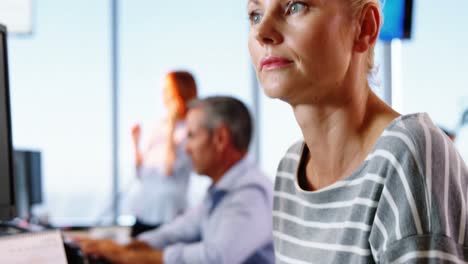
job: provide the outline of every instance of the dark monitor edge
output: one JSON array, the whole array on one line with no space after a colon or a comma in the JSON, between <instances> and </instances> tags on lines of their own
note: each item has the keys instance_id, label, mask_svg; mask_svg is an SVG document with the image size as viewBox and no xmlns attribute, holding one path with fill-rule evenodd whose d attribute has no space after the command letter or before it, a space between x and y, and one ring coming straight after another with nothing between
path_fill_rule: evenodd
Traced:
<instances>
[{"instance_id":1,"label":"dark monitor edge","mask_svg":"<svg viewBox=\"0 0 468 264\"><path fill-rule=\"evenodd\" d=\"M0 32L3 36L2 38L3 54L4 72L4 79L5 88L3 92L5 100L6 120L4 120L7 124L6 128L7 142L7 151L9 152L7 164L8 164L8 171L10 178L9 183L10 193L9 191L10 199L10 205L0 205L0 215L8 216L11 218L16 215L15 204L14 181L13 155L12 138L11 119L10 112L11 114L10 103L9 81L8 66L8 58L7 29L4 25L0 24Z\"/></svg>"}]
</instances>

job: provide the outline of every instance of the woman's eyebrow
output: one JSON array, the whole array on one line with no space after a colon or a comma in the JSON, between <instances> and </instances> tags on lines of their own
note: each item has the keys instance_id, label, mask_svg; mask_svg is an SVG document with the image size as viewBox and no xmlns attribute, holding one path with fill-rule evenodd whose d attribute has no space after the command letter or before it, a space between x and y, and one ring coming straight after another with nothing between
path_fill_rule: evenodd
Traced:
<instances>
[{"instance_id":1,"label":"woman's eyebrow","mask_svg":"<svg viewBox=\"0 0 468 264\"><path fill-rule=\"evenodd\" d=\"M259 5L259 0L248 0L248 4L252 4Z\"/></svg>"}]
</instances>

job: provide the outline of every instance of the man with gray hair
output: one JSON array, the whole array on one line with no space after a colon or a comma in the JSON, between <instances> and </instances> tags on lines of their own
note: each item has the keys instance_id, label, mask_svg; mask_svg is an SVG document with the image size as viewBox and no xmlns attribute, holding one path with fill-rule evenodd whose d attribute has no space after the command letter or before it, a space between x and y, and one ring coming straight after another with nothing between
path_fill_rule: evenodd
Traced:
<instances>
[{"instance_id":1,"label":"man with gray hair","mask_svg":"<svg viewBox=\"0 0 468 264\"><path fill-rule=\"evenodd\" d=\"M84 240L80 242L83 251L88 254L101 256L115 263L188 263L192 264L253 263L257 264L274 263L274 257L272 241L272 184L256 165L246 157L253 130L251 117L247 108L241 101L231 97L216 96L192 102L187 116L187 134L186 151L191 156L194 170L198 173L210 177L213 183L201 205L158 229L141 234L135 241L124 247L109 241Z\"/></svg>"}]
</instances>

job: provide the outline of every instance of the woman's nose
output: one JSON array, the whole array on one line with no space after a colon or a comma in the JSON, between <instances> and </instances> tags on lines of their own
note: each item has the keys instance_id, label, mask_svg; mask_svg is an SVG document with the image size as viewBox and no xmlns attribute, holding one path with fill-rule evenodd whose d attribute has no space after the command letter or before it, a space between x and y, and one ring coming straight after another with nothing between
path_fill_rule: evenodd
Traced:
<instances>
[{"instance_id":1,"label":"woman's nose","mask_svg":"<svg viewBox=\"0 0 468 264\"><path fill-rule=\"evenodd\" d=\"M283 36L280 30L279 24L274 16L275 15L265 15L259 23L255 27L256 32L255 35L257 41L262 45L277 45L283 41Z\"/></svg>"}]
</instances>

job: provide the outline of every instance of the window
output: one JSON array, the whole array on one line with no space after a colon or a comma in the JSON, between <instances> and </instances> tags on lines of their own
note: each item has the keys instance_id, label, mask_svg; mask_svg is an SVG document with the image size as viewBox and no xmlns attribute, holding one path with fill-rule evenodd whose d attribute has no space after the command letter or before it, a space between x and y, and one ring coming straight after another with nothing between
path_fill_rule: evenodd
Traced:
<instances>
[{"instance_id":1,"label":"window","mask_svg":"<svg viewBox=\"0 0 468 264\"><path fill-rule=\"evenodd\" d=\"M22 36L10 36L9 41L12 119L14 147L41 150L43 165L44 206L53 224L62 225L95 223L108 206L111 198L111 146L110 101L109 46L109 13L107 1L84 0L80 1L57 1L46 0L37 2L35 12L35 23L32 35Z\"/></svg>"}]
</instances>

